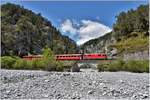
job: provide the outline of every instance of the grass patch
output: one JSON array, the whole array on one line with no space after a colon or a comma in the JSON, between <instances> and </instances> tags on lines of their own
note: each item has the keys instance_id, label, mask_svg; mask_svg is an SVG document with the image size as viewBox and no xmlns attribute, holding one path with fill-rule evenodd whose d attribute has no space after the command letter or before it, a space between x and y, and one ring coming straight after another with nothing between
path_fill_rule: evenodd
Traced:
<instances>
[{"instance_id":1,"label":"grass patch","mask_svg":"<svg viewBox=\"0 0 150 100\"><path fill-rule=\"evenodd\" d=\"M98 64L98 67L97 67L100 72L103 71L113 71L111 72L120 71L126 71L140 73L145 72L149 72L149 60L128 60L130 61L116 60L118 61L110 62L109 63L107 62Z\"/></svg>"},{"instance_id":2,"label":"grass patch","mask_svg":"<svg viewBox=\"0 0 150 100\"><path fill-rule=\"evenodd\" d=\"M149 46L149 37L148 36L144 36L144 33L136 33L136 36L135 34L135 33L129 37L124 37L119 41L115 44L111 46L118 48L117 49L119 54L126 53L127 52L128 53L135 52L139 51L148 50Z\"/></svg>"}]
</instances>

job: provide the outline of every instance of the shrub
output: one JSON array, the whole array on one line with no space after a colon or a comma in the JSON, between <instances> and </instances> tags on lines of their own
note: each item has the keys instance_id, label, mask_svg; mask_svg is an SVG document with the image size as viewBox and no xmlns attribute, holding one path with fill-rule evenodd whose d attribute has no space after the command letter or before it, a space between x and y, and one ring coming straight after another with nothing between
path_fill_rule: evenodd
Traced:
<instances>
[{"instance_id":1,"label":"shrub","mask_svg":"<svg viewBox=\"0 0 150 100\"><path fill-rule=\"evenodd\" d=\"M117 61L112 62L102 63L98 64L98 70L101 71L119 71L124 70L124 66L125 62L123 60L119 60Z\"/></svg>"},{"instance_id":2,"label":"shrub","mask_svg":"<svg viewBox=\"0 0 150 100\"><path fill-rule=\"evenodd\" d=\"M64 66L63 62L58 62L57 60L56 64L57 68L56 66L56 71L63 71L65 67Z\"/></svg>"},{"instance_id":3,"label":"shrub","mask_svg":"<svg viewBox=\"0 0 150 100\"><path fill-rule=\"evenodd\" d=\"M28 69L27 62L26 60L19 59L14 63L13 68L16 69Z\"/></svg>"},{"instance_id":4,"label":"shrub","mask_svg":"<svg viewBox=\"0 0 150 100\"><path fill-rule=\"evenodd\" d=\"M147 60L131 60L127 62L125 66L126 66L127 70L133 72L141 72L139 73L144 72L149 72L149 61Z\"/></svg>"},{"instance_id":5,"label":"shrub","mask_svg":"<svg viewBox=\"0 0 150 100\"><path fill-rule=\"evenodd\" d=\"M44 70L44 69L46 65L43 60L41 60L37 59L37 60L28 61L31 63L32 67L32 69L40 70Z\"/></svg>"},{"instance_id":6,"label":"shrub","mask_svg":"<svg viewBox=\"0 0 150 100\"><path fill-rule=\"evenodd\" d=\"M15 63L17 59L20 59L18 57L8 56L5 56L1 57L1 68L10 69L14 68L13 67L14 62Z\"/></svg>"},{"instance_id":7,"label":"shrub","mask_svg":"<svg viewBox=\"0 0 150 100\"><path fill-rule=\"evenodd\" d=\"M116 71L120 71L125 70L124 66L125 68L124 64L125 66L125 61L121 60L119 60L115 62L111 65L113 67L110 67L111 70L114 71L112 70Z\"/></svg>"},{"instance_id":8,"label":"shrub","mask_svg":"<svg viewBox=\"0 0 150 100\"><path fill-rule=\"evenodd\" d=\"M55 71L56 69L56 65L54 61L48 62L46 60L45 65L45 70L50 71Z\"/></svg>"},{"instance_id":9,"label":"shrub","mask_svg":"<svg viewBox=\"0 0 150 100\"><path fill-rule=\"evenodd\" d=\"M145 72L149 72L149 60L143 60L142 63L144 71Z\"/></svg>"},{"instance_id":10,"label":"shrub","mask_svg":"<svg viewBox=\"0 0 150 100\"><path fill-rule=\"evenodd\" d=\"M111 72L119 71L120 70L117 64L119 63L116 62L111 64L107 64L108 66L107 67L107 71L113 71Z\"/></svg>"},{"instance_id":11,"label":"shrub","mask_svg":"<svg viewBox=\"0 0 150 100\"><path fill-rule=\"evenodd\" d=\"M45 64L45 70L52 71L63 71L64 67L63 66L63 62L57 61L56 61L53 51L49 48L45 48L43 51L43 56L44 54L43 61Z\"/></svg>"},{"instance_id":12,"label":"shrub","mask_svg":"<svg viewBox=\"0 0 150 100\"><path fill-rule=\"evenodd\" d=\"M26 69L33 70L34 68L34 67L31 61L28 61L22 60L26 62L25 70Z\"/></svg>"},{"instance_id":13,"label":"shrub","mask_svg":"<svg viewBox=\"0 0 150 100\"><path fill-rule=\"evenodd\" d=\"M35 60L29 61L21 59L19 59L14 63L13 68L16 69L25 69L36 70L40 70L38 69L42 70L43 69L44 70L45 65L43 61L41 60Z\"/></svg>"},{"instance_id":14,"label":"shrub","mask_svg":"<svg viewBox=\"0 0 150 100\"><path fill-rule=\"evenodd\" d=\"M128 60L130 61L117 60L117 61L106 63L102 63L98 64L98 67L97 67L99 71L124 71L137 72L141 73L142 72L149 72L149 60Z\"/></svg>"},{"instance_id":15,"label":"shrub","mask_svg":"<svg viewBox=\"0 0 150 100\"><path fill-rule=\"evenodd\" d=\"M107 71L108 69L108 65L109 67L108 63L99 63L98 66L98 71L101 71L99 72L103 71Z\"/></svg>"},{"instance_id":16,"label":"shrub","mask_svg":"<svg viewBox=\"0 0 150 100\"><path fill-rule=\"evenodd\" d=\"M37 70L41 70L54 71L63 71L65 67L64 68L64 63L59 61L56 61L54 54L51 50L52 49L46 48L43 53L44 57L41 59L37 59L29 61L27 60L22 59L18 57L14 57L8 56L1 57L1 62L2 68L11 69L28 69L33 70L33 69Z\"/></svg>"}]
</instances>

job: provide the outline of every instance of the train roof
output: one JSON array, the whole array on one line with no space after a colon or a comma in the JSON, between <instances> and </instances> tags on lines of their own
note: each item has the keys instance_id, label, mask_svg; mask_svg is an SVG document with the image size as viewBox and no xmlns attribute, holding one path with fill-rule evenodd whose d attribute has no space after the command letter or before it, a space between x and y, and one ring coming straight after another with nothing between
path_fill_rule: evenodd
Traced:
<instances>
[{"instance_id":1,"label":"train roof","mask_svg":"<svg viewBox=\"0 0 150 100\"><path fill-rule=\"evenodd\" d=\"M106 54L104 53L85 53L85 55L89 55L88 54L90 55L95 54Z\"/></svg>"},{"instance_id":2,"label":"train roof","mask_svg":"<svg viewBox=\"0 0 150 100\"><path fill-rule=\"evenodd\" d=\"M44 55L28 55L26 56L22 56L25 57L42 57Z\"/></svg>"},{"instance_id":3,"label":"train roof","mask_svg":"<svg viewBox=\"0 0 150 100\"><path fill-rule=\"evenodd\" d=\"M55 56L64 56L77 55L83 55L81 54L58 54ZM94 55L99 54L103 54L107 55L104 53L84 53L84 55L93 55L96 54Z\"/></svg>"},{"instance_id":4,"label":"train roof","mask_svg":"<svg viewBox=\"0 0 150 100\"><path fill-rule=\"evenodd\" d=\"M82 54L58 54L55 56L68 56L72 55L77 56Z\"/></svg>"}]
</instances>

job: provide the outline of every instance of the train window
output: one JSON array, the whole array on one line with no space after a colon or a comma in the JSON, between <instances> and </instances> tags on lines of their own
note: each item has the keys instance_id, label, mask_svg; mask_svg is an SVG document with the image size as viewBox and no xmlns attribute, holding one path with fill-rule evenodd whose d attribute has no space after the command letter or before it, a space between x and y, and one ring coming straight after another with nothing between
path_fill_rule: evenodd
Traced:
<instances>
[{"instance_id":1,"label":"train window","mask_svg":"<svg viewBox=\"0 0 150 100\"><path fill-rule=\"evenodd\" d=\"M101 54L97 55L100 56L101 56Z\"/></svg>"}]
</instances>

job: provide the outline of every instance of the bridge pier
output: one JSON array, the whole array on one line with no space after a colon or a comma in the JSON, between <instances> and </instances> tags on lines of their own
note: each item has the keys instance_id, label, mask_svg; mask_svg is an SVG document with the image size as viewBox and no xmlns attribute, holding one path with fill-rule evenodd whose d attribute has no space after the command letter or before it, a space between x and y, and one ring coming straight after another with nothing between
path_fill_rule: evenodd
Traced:
<instances>
[{"instance_id":1,"label":"bridge pier","mask_svg":"<svg viewBox=\"0 0 150 100\"><path fill-rule=\"evenodd\" d=\"M94 60L80 60L82 61L78 61L71 67L71 71L74 72L78 72L84 69L85 71L87 68L88 72L90 68L90 70L97 70L97 66L99 62L100 61Z\"/></svg>"},{"instance_id":2,"label":"bridge pier","mask_svg":"<svg viewBox=\"0 0 150 100\"><path fill-rule=\"evenodd\" d=\"M102 63L106 61L110 61L108 60L78 60L80 61L76 61L68 65L69 66L71 66L67 68L70 68L65 71L78 72L79 72L84 70L85 72L85 70L90 71L88 70L97 71L97 67L99 63ZM72 61L67 61L70 62Z\"/></svg>"}]
</instances>

